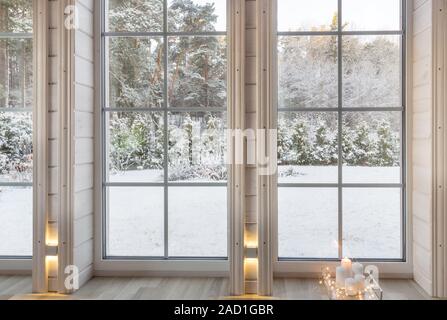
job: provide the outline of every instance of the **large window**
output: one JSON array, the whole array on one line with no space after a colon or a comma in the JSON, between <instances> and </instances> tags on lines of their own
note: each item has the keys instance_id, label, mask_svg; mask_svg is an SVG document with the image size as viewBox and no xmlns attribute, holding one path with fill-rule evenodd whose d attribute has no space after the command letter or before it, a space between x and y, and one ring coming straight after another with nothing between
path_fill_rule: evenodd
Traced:
<instances>
[{"instance_id":1,"label":"large window","mask_svg":"<svg viewBox=\"0 0 447 320\"><path fill-rule=\"evenodd\" d=\"M278 117L279 137L278 148L279 168L278 255L280 259L338 259L344 256L361 259L393 260L400 261L405 259L405 174L404 149L405 71L404 4L399 0L278 0Z\"/></svg>"},{"instance_id":2,"label":"large window","mask_svg":"<svg viewBox=\"0 0 447 320\"><path fill-rule=\"evenodd\" d=\"M0 5L0 259L26 257L32 256L32 233L33 197L32 193L33 171L33 139L32 122L33 100L33 52L32 29L32 0L1 0Z\"/></svg>"},{"instance_id":3,"label":"large window","mask_svg":"<svg viewBox=\"0 0 447 320\"><path fill-rule=\"evenodd\" d=\"M116 259L227 258L227 173L225 164L226 150L225 136L227 103L226 92L227 55L226 28L226 0L103 0L103 73L102 116L103 120L103 200L104 205L103 226L103 257Z\"/></svg>"}]
</instances>

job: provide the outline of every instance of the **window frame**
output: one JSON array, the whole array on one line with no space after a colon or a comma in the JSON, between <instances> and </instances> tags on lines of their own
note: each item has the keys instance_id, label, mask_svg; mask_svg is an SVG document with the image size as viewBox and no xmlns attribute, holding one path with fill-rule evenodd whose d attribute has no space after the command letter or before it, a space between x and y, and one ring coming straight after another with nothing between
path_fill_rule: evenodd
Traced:
<instances>
[{"instance_id":1,"label":"window frame","mask_svg":"<svg viewBox=\"0 0 447 320\"><path fill-rule=\"evenodd\" d=\"M168 61L169 37L191 37L195 36L226 37L228 45L229 29L228 0L227 1L227 31L203 32L199 31L191 32L169 32L168 27L168 0L163 0L163 30L159 32L112 32L106 31L105 21L107 13L106 0L100 0L96 6L97 10L95 17L99 21L95 22L97 42L101 44L97 54L99 63L98 71L99 77L96 82L100 84L98 104L100 108L98 116L100 120L98 133L100 149L97 159L101 160L98 166L97 183L98 195L100 202L96 204L101 216L95 235L101 235L95 240L97 253L95 261L100 270L124 270L135 265L139 271L143 265L145 270L161 271L165 265L173 266L174 270L188 271L191 265L193 271L200 270L216 272L220 274L228 271L228 249L226 257L169 256L169 200L168 196L169 188L176 187L191 188L210 187L221 188L226 187L228 196L229 182L175 182L169 181L168 172L168 129L169 113L184 114L200 112L223 113L225 117L229 118L228 97L226 106L219 108L207 108L203 107L185 108L170 107L168 94L169 68ZM164 121L164 162L163 167L164 175L163 182L133 183L107 182L107 164L107 123L106 114L115 112L155 113L162 113ZM159 108L109 108L106 104L108 100L106 87L107 83L107 63L106 40L118 37L159 37L163 39L163 106ZM163 232L164 248L164 256L143 257L139 256L112 256L107 254L107 223L108 209L107 190L114 187L155 187L164 189L164 228ZM127 268L116 268L119 264L124 264Z\"/></svg>"},{"instance_id":2,"label":"window frame","mask_svg":"<svg viewBox=\"0 0 447 320\"><path fill-rule=\"evenodd\" d=\"M31 261L33 257L32 251L30 255L21 256L23 255L4 256L0 255L0 271L8 271L10 270L26 272L31 269ZM33 160L33 167L32 182L0 182L0 187L7 187L18 188L22 187L26 188L30 188L33 195L32 200L32 218L34 221L34 215L35 203L34 199L35 185L36 160ZM36 104L34 96L33 99L33 106L26 108L21 107L7 108L1 108L0 113L27 113L31 114L32 119L33 145L33 149L34 155L36 149L34 144L36 133L35 122L34 120L36 111L35 108ZM35 64L34 53L34 33L32 32L25 33L21 32L0 32L0 40L6 40L12 39L23 40L31 40L33 47L33 64ZM33 30L34 28L34 5L32 2L32 8ZM32 65L33 73L33 87L35 78L34 71L36 66ZM33 232L32 228L31 232Z\"/></svg>"},{"instance_id":3,"label":"window frame","mask_svg":"<svg viewBox=\"0 0 447 320\"><path fill-rule=\"evenodd\" d=\"M338 183L317 183L313 184L299 183L278 183L278 189L283 188L338 188L338 236L339 250L337 258L313 258L279 257L279 234L278 219L280 214L278 208L274 218L274 238L275 242L274 247L275 270L286 273L297 272L296 266L300 266L300 272L320 272L323 263L335 264L343 257L343 247L342 243L343 235L343 189L374 188L378 189L389 188L401 190L401 235L402 259L376 259L360 258L355 261L373 263L391 273L402 273L402 270L411 275L411 262L410 225L408 219L408 199L407 195L408 159L407 145L409 130L407 130L408 107L407 103L409 91L407 72L409 66L408 55L410 48L407 37L407 31L409 23L409 7L406 0L401 0L401 30L357 31L343 31L343 0L337 0L338 6L338 26L337 31L306 31L300 32L277 31L278 24L274 23L274 33L277 38L281 36L331 36L336 37L338 45L337 73L338 77L338 106L331 108L279 108L275 99L274 111L277 115L281 113L306 112L338 113L338 119ZM402 107L383 108L373 107L366 108L362 107L343 108L343 57L343 36L373 36L375 35L393 35L401 37L401 93ZM401 183L397 184L371 183L344 183L342 179L344 166L342 145L343 115L347 112L382 112L400 112L402 120L400 141L401 151L400 161L401 165ZM278 77L278 70L277 47L274 47L274 72ZM275 0L275 11L273 15L276 23L278 17L278 0ZM279 83L275 80L275 91L274 96L278 97Z\"/></svg>"}]
</instances>

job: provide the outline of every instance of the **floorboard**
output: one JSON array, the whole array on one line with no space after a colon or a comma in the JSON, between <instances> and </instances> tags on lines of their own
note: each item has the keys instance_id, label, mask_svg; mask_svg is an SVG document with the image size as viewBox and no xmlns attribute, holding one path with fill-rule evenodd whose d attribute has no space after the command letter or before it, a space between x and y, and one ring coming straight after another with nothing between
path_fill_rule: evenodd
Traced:
<instances>
[{"instance_id":1,"label":"floorboard","mask_svg":"<svg viewBox=\"0 0 447 320\"><path fill-rule=\"evenodd\" d=\"M77 292L71 296L49 295L31 295L31 277L17 276L0 276L0 299L34 299L38 300L45 299L109 300L202 300L235 299L228 296L228 280L224 278L136 278L98 277L93 279ZM319 285L318 280L310 279L287 279L282 278L274 280L274 299L293 300L323 300L327 299L323 288ZM424 300L429 298L415 282L410 280L382 280L381 285L384 291L384 300ZM238 299L255 299L260 298L255 296L245 296Z\"/></svg>"}]
</instances>

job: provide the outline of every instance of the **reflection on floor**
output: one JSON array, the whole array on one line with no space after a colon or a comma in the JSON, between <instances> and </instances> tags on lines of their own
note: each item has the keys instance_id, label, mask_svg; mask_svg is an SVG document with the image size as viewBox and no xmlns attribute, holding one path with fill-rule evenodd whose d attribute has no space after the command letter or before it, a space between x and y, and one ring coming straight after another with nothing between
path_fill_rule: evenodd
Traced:
<instances>
[{"instance_id":1,"label":"reflection on floor","mask_svg":"<svg viewBox=\"0 0 447 320\"><path fill-rule=\"evenodd\" d=\"M31 295L31 277L15 276L0 276L0 299L81 299L118 300L122 299L149 300L183 299L192 300L225 299L228 294L228 280L224 278L115 278L111 277L105 278L95 278L75 294L70 296L50 295ZM327 299L322 288L316 279L276 279L274 285L275 299L308 300L322 300ZM430 298L411 280L382 280L381 284L384 290L384 299L391 300L417 300ZM242 297L252 299L258 298L253 296Z\"/></svg>"}]
</instances>

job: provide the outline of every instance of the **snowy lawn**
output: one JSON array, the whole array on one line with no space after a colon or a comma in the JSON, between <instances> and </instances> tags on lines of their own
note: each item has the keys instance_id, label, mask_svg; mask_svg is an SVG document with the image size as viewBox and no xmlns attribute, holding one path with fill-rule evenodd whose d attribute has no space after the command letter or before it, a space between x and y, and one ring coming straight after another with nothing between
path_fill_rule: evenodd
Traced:
<instances>
[{"instance_id":1,"label":"snowy lawn","mask_svg":"<svg viewBox=\"0 0 447 320\"><path fill-rule=\"evenodd\" d=\"M169 213L168 217L169 227L169 256L184 256L227 257L227 232L226 187L169 187ZM155 187L147 188L109 188L110 206L108 226L109 230L108 247L108 254L112 256L164 256L164 203L163 188Z\"/></svg>"},{"instance_id":2,"label":"snowy lawn","mask_svg":"<svg viewBox=\"0 0 447 320\"><path fill-rule=\"evenodd\" d=\"M33 197L31 188L16 188L0 187L0 256L32 256L32 201Z\"/></svg>"},{"instance_id":3,"label":"snowy lawn","mask_svg":"<svg viewBox=\"0 0 447 320\"><path fill-rule=\"evenodd\" d=\"M279 188L279 252L281 257L337 257L338 221L338 194L336 188L307 189L303 188ZM174 256L227 256L227 218L226 187L169 187L169 255ZM344 244L344 255L352 257L387 258L401 258L401 189L344 189L344 228L343 232ZM164 189L159 187L114 187L109 189L110 206L108 224L108 254L112 256L164 256ZM0 255L29 255L31 251L32 236L32 193L30 189L20 189L1 188L0 197ZM400 183L400 168L357 168L349 167L344 169L346 182L391 183ZM312 167L296 168L292 169L297 174L293 177L280 178L280 182L315 183L325 182L336 183L337 167ZM158 181L162 172L134 171L111 176L110 180L123 182L136 181Z\"/></svg>"}]
</instances>

